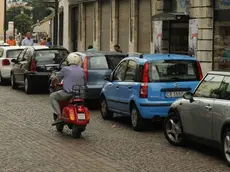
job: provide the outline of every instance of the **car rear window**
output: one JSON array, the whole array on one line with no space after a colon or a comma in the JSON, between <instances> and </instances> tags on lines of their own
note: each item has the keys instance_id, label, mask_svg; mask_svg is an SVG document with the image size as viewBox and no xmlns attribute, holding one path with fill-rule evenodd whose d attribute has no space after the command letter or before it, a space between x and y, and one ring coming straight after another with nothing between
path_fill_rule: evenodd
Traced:
<instances>
[{"instance_id":1,"label":"car rear window","mask_svg":"<svg viewBox=\"0 0 230 172\"><path fill-rule=\"evenodd\" d=\"M37 63L38 64L42 65L43 64L58 64L68 55L68 51L67 50L59 49L46 49L44 50L36 50L35 53L35 59Z\"/></svg>"},{"instance_id":2,"label":"car rear window","mask_svg":"<svg viewBox=\"0 0 230 172\"><path fill-rule=\"evenodd\" d=\"M18 56L22 50L23 49L16 49L12 50L7 50L6 55L7 58L17 58Z\"/></svg>"},{"instance_id":3,"label":"car rear window","mask_svg":"<svg viewBox=\"0 0 230 172\"><path fill-rule=\"evenodd\" d=\"M150 63L149 68L149 78L150 82L163 82L182 81L199 81L199 75L196 63L196 61L178 60L162 60L160 61L155 61Z\"/></svg>"},{"instance_id":4,"label":"car rear window","mask_svg":"<svg viewBox=\"0 0 230 172\"><path fill-rule=\"evenodd\" d=\"M115 68L118 64L125 56L124 55L120 56L122 55L107 55L103 56L94 56L89 58L89 63L88 61L89 69L95 70L98 69L98 70L103 69L109 69L114 70Z\"/></svg>"}]
</instances>

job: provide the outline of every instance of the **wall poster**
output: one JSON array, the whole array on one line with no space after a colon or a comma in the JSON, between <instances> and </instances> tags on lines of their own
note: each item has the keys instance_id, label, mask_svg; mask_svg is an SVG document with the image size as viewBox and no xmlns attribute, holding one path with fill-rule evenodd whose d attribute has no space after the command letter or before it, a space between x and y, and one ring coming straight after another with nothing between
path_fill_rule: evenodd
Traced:
<instances>
[{"instance_id":1,"label":"wall poster","mask_svg":"<svg viewBox=\"0 0 230 172\"><path fill-rule=\"evenodd\" d=\"M157 54L161 54L162 52L162 34L163 36L162 32L162 28L163 22L161 21L153 21L154 23L154 29L153 36L154 40L153 38L154 42L154 48L155 52L153 53Z\"/></svg>"},{"instance_id":2,"label":"wall poster","mask_svg":"<svg viewBox=\"0 0 230 172\"><path fill-rule=\"evenodd\" d=\"M198 20L196 19L190 19L189 22L189 55L195 57L197 56L197 48L198 32Z\"/></svg>"}]
</instances>

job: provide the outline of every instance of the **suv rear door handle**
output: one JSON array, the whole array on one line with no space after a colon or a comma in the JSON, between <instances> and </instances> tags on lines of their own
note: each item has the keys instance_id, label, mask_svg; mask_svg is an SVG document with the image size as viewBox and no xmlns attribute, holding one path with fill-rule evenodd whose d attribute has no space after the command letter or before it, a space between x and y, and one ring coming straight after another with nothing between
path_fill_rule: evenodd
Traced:
<instances>
[{"instance_id":1,"label":"suv rear door handle","mask_svg":"<svg viewBox=\"0 0 230 172\"><path fill-rule=\"evenodd\" d=\"M213 108L209 105L208 105L204 107L208 110L211 110Z\"/></svg>"},{"instance_id":2,"label":"suv rear door handle","mask_svg":"<svg viewBox=\"0 0 230 172\"><path fill-rule=\"evenodd\" d=\"M132 89L132 86L128 86L128 89Z\"/></svg>"},{"instance_id":3,"label":"suv rear door handle","mask_svg":"<svg viewBox=\"0 0 230 172\"><path fill-rule=\"evenodd\" d=\"M120 86L116 86L117 90L119 87Z\"/></svg>"}]
</instances>

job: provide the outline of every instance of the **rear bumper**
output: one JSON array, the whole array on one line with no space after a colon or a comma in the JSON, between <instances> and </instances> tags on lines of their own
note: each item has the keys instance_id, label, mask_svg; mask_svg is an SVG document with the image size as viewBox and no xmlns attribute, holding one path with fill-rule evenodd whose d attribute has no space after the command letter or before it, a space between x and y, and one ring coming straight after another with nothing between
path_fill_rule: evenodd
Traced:
<instances>
[{"instance_id":1,"label":"rear bumper","mask_svg":"<svg viewBox=\"0 0 230 172\"><path fill-rule=\"evenodd\" d=\"M49 77L48 73L37 73L35 74L28 74L28 78L32 83L33 86L41 88L41 87L43 88L47 88L48 90L49 86Z\"/></svg>"},{"instance_id":2,"label":"rear bumper","mask_svg":"<svg viewBox=\"0 0 230 172\"><path fill-rule=\"evenodd\" d=\"M10 77L11 73L11 67L10 66L8 67L7 65L6 67L2 67L1 70L1 74L2 78L6 79L10 79L11 75Z\"/></svg>"},{"instance_id":3,"label":"rear bumper","mask_svg":"<svg viewBox=\"0 0 230 172\"><path fill-rule=\"evenodd\" d=\"M85 99L99 99L100 97L100 95L103 85L87 85L87 98Z\"/></svg>"},{"instance_id":4,"label":"rear bumper","mask_svg":"<svg viewBox=\"0 0 230 172\"><path fill-rule=\"evenodd\" d=\"M153 102L149 103L145 102L139 102L137 106L138 106L139 111L142 117L147 119L151 119L159 117L166 117L168 114L169 109L171 105L174 102Z\"/></svg>"}]
</instances>

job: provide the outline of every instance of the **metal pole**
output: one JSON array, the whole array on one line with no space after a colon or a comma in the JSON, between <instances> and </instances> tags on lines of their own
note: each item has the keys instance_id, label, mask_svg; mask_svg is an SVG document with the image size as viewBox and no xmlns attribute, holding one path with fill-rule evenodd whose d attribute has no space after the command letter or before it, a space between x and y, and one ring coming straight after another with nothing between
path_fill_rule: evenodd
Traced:
<instances>
[{"instance_id":1,"label":"metal pole","mask_svg":"<svg viewBox=\"0 0 230 172\"><path fill-rule=\"evenodd\" d=\"M6 0L4 0L4 42L6 42L6 32L7 24L6 17L6 13L7 9L5 8L7 8L7 4Z\"/></svg>"},{"instance_id":2,"label":"metal pole","mask_svg":"<svg viewBox=\"0 0 230 172\"><path fill-rule=\"evenodd\" d=\"M58 0L55 0L55 11L54 26L54 42L53 40L55 46L56 44L57 46L58 34L58 10L59 4Z\"/></svg>"},{"instance_id":3,"label":"metal pole","mask_svg":"<svg viewBox=\"0 0 230 172\"><path fill-rule=\"evenodd\" d=\"M14 5L13 16L13 23L14 21L13 26L13 36L15 40L15 7Z\"/></svg>"}]
</instances>

